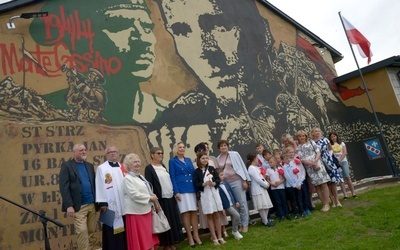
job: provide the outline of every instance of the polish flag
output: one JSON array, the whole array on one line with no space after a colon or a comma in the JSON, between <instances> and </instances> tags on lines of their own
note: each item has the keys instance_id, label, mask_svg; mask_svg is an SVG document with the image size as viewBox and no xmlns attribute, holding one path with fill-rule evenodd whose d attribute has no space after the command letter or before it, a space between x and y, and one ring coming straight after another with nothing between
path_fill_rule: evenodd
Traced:
<instances>
[{"instance_id":1,"label":"polish flag","mask_svg":"<svg viewBox=\"0 0 400 250\"><path fill-rule=\"evenodd\" d=\"M368 65L371 61L371 57L373 56L372 52L370 48L371 44L364 36L364 35L357 30L351 23L342 16L343 23L348 37L350 41L350 43L357 45L360 55L364 58L368 58Z\"/></svg>"}]
</instances>

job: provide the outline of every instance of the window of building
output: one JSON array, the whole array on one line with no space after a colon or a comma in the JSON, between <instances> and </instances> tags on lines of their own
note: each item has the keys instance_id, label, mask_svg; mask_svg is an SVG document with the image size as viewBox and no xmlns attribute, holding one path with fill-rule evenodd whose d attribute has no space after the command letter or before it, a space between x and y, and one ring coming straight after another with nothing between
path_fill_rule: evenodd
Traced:
<instances>
[{"instance_id":1,"label":"window of building","mask_svg":"<svg viewBox=\"0 0 400 250\"><path fill-rule=\"evenodd\" d=\"M400 68L398 67L388 67L386 68L388 76L397 99L399 105L400 107Z\"/></svg>"}]
</instances>

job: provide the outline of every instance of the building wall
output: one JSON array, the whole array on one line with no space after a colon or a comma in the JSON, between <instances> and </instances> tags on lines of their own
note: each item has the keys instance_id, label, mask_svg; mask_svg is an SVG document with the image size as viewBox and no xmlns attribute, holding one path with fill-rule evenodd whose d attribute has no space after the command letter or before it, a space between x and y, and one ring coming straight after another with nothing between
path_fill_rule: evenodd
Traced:
<instances>
[{"instance_id":1,"label":"building wall","mask_svg":"<svg viewBox=\"0 0 400 250\"><path fill-rule=\"evenodd\" d=\"M52 0L0 14L0 23L5 24L11 16L24 12L49 11L49 17L31 20L15 19L16 30L8 30L5 25L0 25L0 135L2 139L0 150L3 160L0 182L0 190L9 190L4 196L36 211L45 210L47 215L67 225L63 229L49 224L51 247L55 249L76 249L73 223L60 210L61 199L58 189L58 176L60 164L71 157L73 143L84 142L88 149L88 160L97 166L104 161L105 145L116 144L123 155L133 152L137 153L146 165L149 161L149 148L160 145L166 150L165 163L170 158L173 145L181 140L187 145L187 157L194 158L193 147L201 141L210 141L214 156L218 154L216 144L219 139L227 139L232 149L240 152L242 156L254 150L255 143L259 142L271 149L280 148L280 138L283 133L295 134L298 129L310 130L313 126L320 126L324 132L337 131L349 145L350 160L357 171L353 173L356 179L368 176L361 141L365 138L376 135L373 120L364 106L348 103L361 94L350 87L338 89L332 82L335 72L329 52L323 53L312 45L314 41L260 4L250 0L232 5L231 0L181 0L177 1L109 0ZM37 249L43 247L43 230L38 218L5 202L1 204L0 249ZM383 113L385 131L391 148L398 160L399 130L398 115ZM387 168L383 167L372 174L388 174ZM101 233L96 233L97 241L101 241Z\"/></svg>"},{"instance_id":2,"label":"building wall","mask_svg":"<svg viewBox=\"0 0 400 250\"><path fill-rule=\"evenodd\" d=\"M392 85L390 75L393 75L395 77L391 77L395 80L397 76L393 72L391 73L385 68L381 68L381 69L365 74L364 75L365 82L369 90L371 99L373 103L376 112L380 112L386 114L400 114L400 108L399 103L397 99L396 94ZM360 108L364 108L371 112L372 112L371 106L366 95L360 95L347 100L343 100L346 106L354 106ZM364 87L360 77L356 77L349 80L340 83L341 86L345 86L352 89L364 89Z\"/></svg>"},{"instance_id":3,"label":"building wall","mask_svg":"<svg viewBox=\"0 0 400 250\"><path fill-rule=\"evenodd\" d=\"M397 102L400 109L400 106L400 68L398 67L389 67L386 69L394 92L394 94L396 97Z\"/></svg>"}]
</instances>

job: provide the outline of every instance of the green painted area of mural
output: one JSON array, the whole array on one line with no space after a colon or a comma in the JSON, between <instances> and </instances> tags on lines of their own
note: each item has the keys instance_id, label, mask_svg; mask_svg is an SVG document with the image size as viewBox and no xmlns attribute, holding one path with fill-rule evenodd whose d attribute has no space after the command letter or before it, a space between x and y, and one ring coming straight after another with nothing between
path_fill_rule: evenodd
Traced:
<instances>
[{"instance_id":1,"label":"green painted area of mural","mask_svg":"<svg viewBox=\"0 0 400 250\"><path fill-rule=\"evenodd\" d=\"M50 94L49 94L42 96L43 98L44 99L49 102L56 108L64 110L68 110L71 108L66 104L65 99L65 97L67 93L67 90L64 89L64 90L57 91Z\"/></svg>"},{"instance_id":2,"label":"green painted area of mural","mask_svg":"<svg viewBox=\"0 0 400 250\"><path fill-rule=\"evenodd\" d=\"M35 42L43 46L54 46L68 51L70 55L60 57L56 63L60 68L63 64L69 69L75 68L77 72L85 76L93 69L97 69L101 74L104 82L101 88L105 90L107 100L105 109L100 112L109 124L117 125L137 123L133 120L135 97L140 90L139 83L147 80L151 77L155 60L154 47L156 41L153 31L154 25L150 17L150 12L146 4L139 1L135 4L129 1L73 1L49 1L45 3L41 10L49 11L49 16L45 19L35 19L30 26L30 33ZM55 92L51 102L57 99L57 103L63 98ZM87 79L80 82L87 83ZM62 106L54 103L55 106Z\"/></svg>"}]
</instances>

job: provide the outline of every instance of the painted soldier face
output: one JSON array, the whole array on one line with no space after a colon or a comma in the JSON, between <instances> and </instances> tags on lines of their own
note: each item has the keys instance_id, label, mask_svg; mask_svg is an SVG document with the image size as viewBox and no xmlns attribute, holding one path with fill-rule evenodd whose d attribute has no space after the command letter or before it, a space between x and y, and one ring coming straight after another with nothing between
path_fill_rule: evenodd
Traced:
<instances>
[{"instance_id":1,"label":"painted soldier face","mask_svg":"<svg viewBox=\"0 0 400 250\"><path fill-rule=\"evenodd\" d=\"M178 52L183 58L186 63L194 70L197 75L212 92L216 94L217 98L228 99L236 99L238 79L242 73L243 67L238 65L239 59L237 53L240 36L240 28L234 24L227 26L223 14L214 1L194 0L162 0L162 6L165 14L167 30L173 35ZM207 25L207 19L213 18L212 25ZM188 10L195 13L187 14Z\"/></svg>"},{"instance_id":2,"label":"painted soldier face","mask_svg":"<svg viewBox=\"0 0 400 250\"><path fill-rule=\"evenodd\" d=\"M104 15L107 20L104 27L102 27L102 31L112 42L117 47L119 54L116 55L122 62L122 68L129 68L133 76L144 78L149 78L152 74L155 59L154 46L156 42L156 39L153 32L154 25L146 9L133 7L127 8L122 8L126 5L120 5L122 7L109 9L104 11Z\"/></svg>"}]
</instances>

